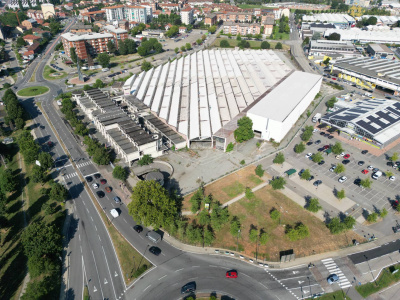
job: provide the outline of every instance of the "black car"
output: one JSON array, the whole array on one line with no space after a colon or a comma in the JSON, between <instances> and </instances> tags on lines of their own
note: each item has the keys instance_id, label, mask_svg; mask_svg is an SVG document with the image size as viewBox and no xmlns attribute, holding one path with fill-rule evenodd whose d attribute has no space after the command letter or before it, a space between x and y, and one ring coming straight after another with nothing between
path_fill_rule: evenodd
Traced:
<instances>
[{"instance_id":1,"label":"black car","mask_svg":"<svg viewBox=\"0 0 400 300\"><path fill-rule=\"evenodd\" d=\"M358 186L360 186L361 180L362 179L358 178L354 180L354 184Z\"/></svg>"},{"instance_id":2,"label":"black car","mask_svg":"<svg viewBox=\"0 0 400 300\"><path fill-rule=\"evenodd\" d=\"M139 225L135 225L133 228L137 233L141 233L143 231L143 227Z\"/></svg>"},{"instance_id":3,"label":"black car","mask_svg":"<svg viewBox=\"0 0 400 300\"><path fill-rule=\"evenodd\" d=\"M326 134L323 132L321 132L320 135L323 136Z\"/></svg>"},{"instance_id":4,"label":"black car","mask_svg":"<svg viewBox=\"0 0 400 300\"><path fill-rule=\"evenodd\" d=\"M93 179L91 176L87 176L86 179L86 181L90 183L91 181L92 183Z\"/></svg>"},{"instance_id":5,"label":"black car","mask_svg":"<svg viewBox=\"0 0 400 300\"><path fill-rule=\"evenodd\" d=\"M393 162L387 162L387 166L392 167L393 167L394 163L393 165Z\"/></svg>"},{"instance_id":6,"label":"black car","mask_svg":"<svg viewBox=\"0 0 400 300\"><path fill-rule=\"evenodd\" d=\"M344 160L343 159L342 164L347 165L350 161L351 160L346 160L348 159Z\"/></svg>"},{"instance_id":7,"label":"black car","mask_svg":"<svg viewBox=\"0 0 400 300\"><path fill-rule=\"evenodd\" d=\"M363 154L367 154L368 152L368 150L364 150L360 152Z\"/></svg>"},{"instance_id":8,"label":"black car","mask_svg":"<svg viewBox=\"0 0 400 300\"><path fill-rule=\"evenodd\" d=\"M105 195L106 194L102 191L97 191L96 193L99 198L103 198Z\"/></svg>"},{"instance_id":9,"label":"black car","mask_svg":"<svg viewBox=\"0 0 400 300\"><path fill-rule=\"evenodd\" d=\"M191 282L189 283L188 283L181 288L181 294L190 293L195 292L196 290L196 284L195 282Z\"/></svg>"},{"instance_id":10,"label":"black car","mask_svg":"<svg viewBox=\"0 0 400 300\"><path fill-rule=\"evenodd\" d=\"M363 161L359 161L358 164L360 166L362 166L366 163Z\"/></svg>"},{"instance_id":11,"label":"black car","mask_svg":"<svg viewBox=\"0 0 400 300\"><path fill-rule=\"evenodd\" d=\"M323 160L319 162L318 165L322 165L326 162Z\"/></svg>"},{"instance_id":12,"label":"black car","mask_svg":"<svg viewBox=\"0 0 400 300\"><path fill-rule=\"evenodd\" d=\"M329 134L328 139L333 139L335 137L331 135L330 136Z\"/></svg>"},{"instance_id":13,"label":"black car","mask_svg":"<svg viewBox=\"0 0 400 300\"><path fill-rule=\"evenodd\" d=\"M323 147L321 148L319 148L318 151L321 152L325 150Z\"/></svg>"},{"instance_id":14,"label":"black car","mask_svg":"<svg viewBox=\"0 0 400 300\"><path fill-rule=\"evenodd\" d=\"M98 173L94 175L95 179L98 179L102 176Z\"/></svg>"},{"instance_id":15,"label":"black car","mask_svg":"<svg viewBox=\"0 0 400 300\"><path fill-rule=\"evenodd\" d=\"M298 174L300 177L302 175L305 170L306 169L301 169L301 170Z\"/></svg>"},{"instance_id":16,"label":"black car","mask_svg":"<svg viewBox=\"0 0 400 300\"><path fill-rule=\"evenodd\" d=\"M160 252L161 254L161 249L157 247L153 246L149 248L149 252L150 252L155 255L158 256L159 256Z\"/></svg>"},{"instance_id":17,"label":"black car","mask_svg":"<svg viewBox=\"0 0 400 300\"><path fill-rule=\"evenodd\" d=\"M319 140L318 140L313 144L318 145L322 142Z\"/></svg>"},{"instance_id":18,"label":"black car","mask_svg":"<svg viewBox=\"0 0 400 300\"><path fill-rule=\"evenodd\" d=\"M311 175L307 180L308 181L312 181L314 178L315 177Z\"/></svg>"},{"instance_id":19,"label":"black car","mask_svg":"<svg viewBox=\"0 0 400 300\"><path fill-rule=\"evenodd\" d=\"M317 180L312 184L317 187L321 184L322 184L322 181L321 180Z\"/></svg>"},{"instance_id":20,"label":"black car","mask_svg":"<svg viewBox=\"0 0 400 300\"><path fill-rule=\"evenodd\" d=\"M311 141L309 141L309 143L308 141L306 145L310 146L311 145L314 143Z\"/></svg>"}]
</instances>

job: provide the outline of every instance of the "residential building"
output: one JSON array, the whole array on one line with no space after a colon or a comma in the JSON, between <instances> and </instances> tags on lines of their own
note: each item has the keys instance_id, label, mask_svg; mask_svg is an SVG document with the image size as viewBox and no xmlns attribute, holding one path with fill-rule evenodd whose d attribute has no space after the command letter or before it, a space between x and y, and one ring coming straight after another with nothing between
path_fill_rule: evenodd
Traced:
<instances>
[{"instance_id":1,"label":"residential building","mask_svg":"<svg viewBox=\"0 0 400 300\"><path fill-rule=\"evenodd\" d=\"M27 12L27 16L32 19L40 20L44 19L44 16L41 10L37 10L29 9Z\"/></svg>"},{"instance_id":2,"label":"residential building","mask_svg":"<svg viewBox=\"0 0 400 300\"><path fill-rule=\"evenodd\" d=\"M107 21L110 22L114 21L115 20L120 20L124 19L124 5L118 5L114 6L104 7L103 10L105 10L106 14Z\"/></svg>"},{"instance_id":3,"label":"residential building","mask_svg":"<svg viewBox=\"0 0 400 300\"><path fill-rule=\"evenodd\" d=\"M32 29L33 27L37 25L37 21L34 19L27 19L29 20L25 20L21 22L21 25L25 27L28 30Z\"/></svg>"},{"instance_id":4,"label":"residential building","mask_svg":"<svg viewBox=\"0 0 400 300\"><path fill-rule=\"evenodd\" d=\"M217 22L217 15L214 13L210 13L205 16L204 24L207 25L212 26L216 24Z\"/></svg>"},{"instance_id":5,"label":"residential building","mask_svg":"<svg viewBox=\"0 0 400 300\"><path fill-rule=\"evenodd\" d=\"M272 18L266 18L264 22L261 23L263 27L264 25L264 30L263 34L270 36L273 32L273 27L275 23L275 20Z\"/></svg>"},{"instance_id":6,"label":"residential building","mask_svg":"<svg viewBox=\"0 0 400 300\"><path fill-rule=\"evenodd\" d=\"M179 33L186 33L187 31L186 27L179 27Z\"/></svg>"},{"instance_id":7,"label":"residential building","mask_svg":"<svg viewBox=\"0 0 400 300\"><path fill-rule=\"evenodd\" d=\"M147 23L151 22L153 16L152 9L151 5L146 6L122 5L112 6L103 8L106 12L106 17L108 22L123 20L134 21L140 23Z\"/></svg>"},{"instance_id":8,"label":"residential building","mask_svg":"<svg viewBox=\"0 0 400 300\"><path fill-rule=\"evenodd\" d=\"M193 22L193 9L189 7L182 10L181 10L180 14L181 18L181 22L186 25L192 24Z\"/></svg>"},{"instance_id":9,"label":"residential building","mask_svg":"<svg viewBox=\"0 0 400 300\"><path fill-rule=\"evenodd\" d=\"M53 18L56 16L55 9L54 10L54 5L49 3L44 3L46 4L42 4L41 7L44 19Z\"/></svg>"},{"instance_id":10,"label":"residential building","mask_svg":"<svg viewBox=\"0 0 400 300\"><path fill-rule=\"evenodd\" d=\"M61 35L62 41L66 53L70 58L70 48L75 48L76 53L79 58L83 60L87 59L89 55L94 56L100 53L108 52L107 45L108 41L112 41L117 44L113 34L107 33L86 33L79 35L71 33L66 33Z\"/></svg>"},{"instance_id":11,"label":"residential building","mask_svg":"<svg viewBox=\"0 0 400 300\"><path fill-rule=\"evenodd\" d=\"M21 0L21 4L23 7L24 8L28 8L38 6L43 3L47 3L47 0L31 0L29 4L28 0ZM8 8L13 9L20 9L19 0L11 0L6 5ZM29 5L30 4L32 5Z\"/></svg>"},{"instance_id":12,"label":"residential building","mask_svg":"<svg viewBox=\"0 0 400 300\"><path fill-rule=\"evenodd\" d=\"M128 38L128 34L127 30L116 27L112 25L107 25L102 28L105 33L108 33L113 35L115 44L117 49L118 49L118 45L120 41L123 41Z\"/></svg>"},{"instance_id":13,"label":"residential building","mask_svg":"<svg viewBox=\"0 0 400 300\"><path fill-rule=\"evenodd\" d=\"M105 10L97 10L99 11L95 11L83 13L79 16L82 21L86 21L90 23L94 21L103 19L105 15Z\"/></svg>"},{"instance_id":14,"label":"residential building","mask_svg":"<svg viewBox=\"0 0 400 300\"><path fill-rule=\"evenodd\" d=\"M384 44L369 44L367 48L367 51L371 56L381 58L393 59L394 57L394 53Z\"/></svg>"},{"instance_id":15,"label":"residential building","mask_svg":"<svg viewBox=\"0 0 400 300\"><path fill-rule=\"evenodd\" d=\"M35 42L33 41L37 41L40 42L41 38L37 36L30 34L29 35L23 36L23 39L30 45L31 45Z\"/></svg>"},{"instance_id":16,"label":"residential building","mask_svg":"<svg viewBox=\"0 0 400 300\"><path fill-rule=\"evenodd\" d=\"M27 51L23 53L23 58L26 60L30 60L34 59L34 51Z\"/></svg>"},{"instance_id":17,"label":"residential building","mask_svg":"<svg viewBox=\"0 0 400 300\"><path fill-rule=\"evenodd\" d=\"M246 24L229 22L225 22L223 25L223 30L224 34L230 34L235 35L239 34L243 36L249 34L260 34L261 26L260 24L256 23Z\"/></svg>"}]
</instances>

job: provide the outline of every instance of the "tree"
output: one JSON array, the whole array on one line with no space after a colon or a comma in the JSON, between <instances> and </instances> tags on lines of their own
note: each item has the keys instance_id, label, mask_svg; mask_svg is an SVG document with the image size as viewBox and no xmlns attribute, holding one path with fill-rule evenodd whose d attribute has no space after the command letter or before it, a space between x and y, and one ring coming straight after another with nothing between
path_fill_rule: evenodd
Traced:
<instances>
[{"instance_id":1,"label":"tree","mask_svg":"<svg viewBox=\"0 0 400 300\"><path fill-rule=\"evenodd\" d=\"M249 42L245 40L241 40L238 44L239 48L242 49L246 48L250 48L250 44Z\"/></svg>"},{"instance_id":2,"label":"tree","mask_svg":"<svg viewBox=\"0 0 400 300\"><path fill-rule=\"evenodd\" d=\"M302 141L307 141L312 137L313 131L314 130L313 126L306 126L304 129L304 130L300 137L301 137Z\"/></svg>"},{"instance_id":3,"label":"tree","mask_svg":"<svg viewBox=\"0 0 400 300\"><path fill-rule=\"evenodd\" d=\"M337 175L338 174L345 172L346 169L344 165L342 164L338 164L334 171Z\"/></svg>"},{"instance_id":4,"label":"tree","mask_svg":"<svg viewBox=\"0 0 400 300\"><path fill-rule=\"evenodd\" d=\"M44 170L48 170L52 168L54 164L54 161L51 155L47 152L40 152L38 156L38 159L41 165L41 166Z\"/></svg>"},{"instance_id":5,"label":"tree","mask_svg":"<svg viewBox=\"0 0 400 300\"><path fill-rule=\"evenodd\" d=\"M384 208L379 212L379 216L383 219L387 216L388 212L386 208Z\"/></svg>"},{"instance_id":6,"label":"tree","mask_svg":"<svg viewBox=\"0 0 400 300\"><path fill-rule=\"evenodd\" d=\"M229 213L227 208L220 208L218 203L213 203L212 207L211 218L211 225L214 230L220 230L223 224L227 223L229 220Z\"/></svg>"},{"instance_id":7,"label":"tree","mask_svg":"<svg viewBox=\"0 0 400 300\"><path fill-rule=\"evenodd\" d=\"M270 49L270 43L266 42L268 41L264 41L262 42L260 47L262 48L260 49Z\"/></svg>"},{"instance_id":8,"label":"tree","mask_svg":"<svg viewBox=\"0 0 400 300\"><path fill-rule=\"evenodd\" d=\"M312 212L317 213L321 208L322 210L322 206L320 206L319 201L317 198L310 198L306 207L306 209Z\"/></svg>"},{"instance_id":9,"label":"tree","mask_svg":"<svg viewBox=\"0 0 400 300\"><path fill-rule=\"evenodd\" d=\"M238 128L234 131L234 136L236 141L240 143L244 141L246 141L254 137L254 133L252 129L253 123L251 119L249 117L245 116L246 117L243 117L237 121Z\"/></svg>"},{"instance_id":10,"label":"tree","mask_svg":"<svg viewBox=\"0 0 400 300\"><path fill-rule=\"evenodd\" d=\"M388 159L390 159L390 161L394 162L398 160L399 158L398 153L396 152L394 152L392 156Z\"/></svg>"},{"instance_id":11,"label":"tree","mask_svg":"<svg viewBox=\"0 0 400 300\"><path fill-rule=\"evenodd\" d=\"M65 202L68 196L68 191L64 186L64 185L58 183L54 183L51 188L50 191L49 196L51 200L54 200L60 202L62 201Z\"/></svg>"},{"instance_id":12,"label":"tree","mask_svg":"<svg viewBox=\"0 0 400 300\"><path fill-rule=\"evenodd\" d=\"M237 237L238 234L240 229L241 229L241 224L239 220L235 215L232 219L230 226L230 232L233 237Z\"/></svg>"},{"instance_id":13,"label":"tree","mask_svg":"<svg viewBox=\"0 0 400 300\"><path fill-rule=\"evenodd\" d=\"M192 196L189 201L191 204L191 210L193 214L198 213L196 212L200 209L201 203L204 199L204 191L202 187L200 187Z\"/></svg>"},{"instance_id":14,"label":"tree","mask_svg":"<svg viewBox=\"0 0 400 300\"><path fill-rule=\"evenodd\" d=\"M300 178L306 180L308 180L311 176L310 170L308 169L307 169L302 173Z\"/></svg>"},{"instance_id":15,"label":"tree","mask_svg":"<svg viewBox=\"0 0 400 300\"><path fill-rule=\"evenodd\" d=\"M273 189L275 190L284 189L284 185L286 184L286 180L282 177L276 177L270 181L270 183Z\"/></svg>"},{"instance_id":16,"label":"tree","mask_svg":"<svg viewBox=\"0 0 400 300\"><path fill-rule=\"evenodd\" d=\"M394 174L394 173L390 171L386 171L388 172L385 172L385 176L388 178L395 175Z\"/></svg>"},{"instance_id":17,"label":"tree","mask_svg":"<svg viewBox=\"0 0 400 300\"><path fill-rule=\"evenodd\" d=\"M205 225L209 225L211 220L210 221L210 216L207 210L203 210L199 213L198 218L198 220L199 224L205 226Z\"/></svg>"},{"instance_id":18,"label":"tree","mask_svg":"<svg viewBox=\"0 0 400 300\"><path fill-rule=\"evenodd\" d=\"M105 86L105 85L101 79L97 79L95 83L93 84L93 88L104 88Z\"/></svg>"},{"instance_id":19,"label":"tree","mask_svg":"<svg viewBox=\"0 0 400 300\"><path fill-rule=\"evenodd\" d=\"M148 154L144 154L146 155L143 155L141 159L138 161L138 165L141 166L148 165L152 163L153 162L153 158Z\"/></svg>"},{"instance_id":20,"label":"tree","mask_svg":"<svg viewBox=\"0 0 400 300\"><path fill-rule=\"evenodd\" d=\"M331 34L326 38L329 40L333 40L340 41L341 37L340 34L339 34L335 32Z\"/></svg>"},{"instance_id":21,"label":"tree","mask_svg":"<svg viewBox=\"0 0 400 300\"><path fill-rule=\"evenodd\" d=\"M279 220L281 215L280 211L277 210L277 209L273 209L270 211L270 215L271 219L275 220L275 221Z\"/></svg>"},{"instance_id":22,"label":"tree","mask_svg":"<svg viewBox=\"0 0 400 300\"><path fill-rule=\"evenodd\" d=\"M288 237L290 241L296 241L304 238L309 236L309 230L307 226L301 223L299 223L294 226L295 227L289 226L287 226L286 234Z\"/></svg>"},{"instance_id":23,"label":"tree","mask_svg":"<svg viewBox=\"0 0 400 300\"><path fill-rule=\"evenodd\" d=\"M17 130L22 129L23 129L25 125L25 121L21 118L16 118L15 121L15 125Z\"/></svg>"},{"instance_id":24,"label":"tree","mask_svg":"<svg viewBox=\"0 0 400 300\"><path fill-rule=\"evenodd\" d=\"M310 42L310 41L309 37L306 37L303 42L302 44L304 45L308 45Z\"/></svg>"},{"instance_id":25,"label":"tree","mask_svg":"<svg viewBox=\"0 0 400 300\"><path fill-rule=\"evenodd\" d=\"M3 192L12 192L16 190L18 183L18 178L15 176L14 175L12 170L10 169L2 169L4 170L0 170L0 190Z\"/></svg>"},{"instance_id":26,"label":"tree","mask_svg":"<svg viewBox=\"0 0 400 300\"><path fill-rule=\"evenodd\" d=\"M341 222L339 217L335 217L331 219L331 220L327 225L328 228L332 234L338 234L342 232L345 228L344 224L342 223Z\"/></svg>"},{"instance_id":27,"label":"tree","mask_svg":"<svg viewBox=\"0 0 400 300\"><path fill-rule=\"evenodd\" d=\"M16 45L18 48L22 47L26 45L26 43L22 36L21 36L19 37L18 37L16 41Z\"/></svg>"},{"instance_id":28,"label":"tree","mask_svg":"<svg viewBox=\"0 0 400 300\"><path fill-rule=\"evenodd\" d=\"M94 150L93 157L92 157L94 162L99 165L107 165L109 164L111 159L109 151L105 148L101 146L98 145L96 149Z\"/></svg>"},{"instance_id":29,"label":"tree","mask_svg":"<svg viewBox=\"0 0 400 300\"><path fill-rule=\"evenodd\" d=\"M230 46L230 45L227 39L222 39L220 42L220 47L225 48L229 48Z\"/></svg>"},{"instance_id":30,"label":"tree","mask_svg":"<svg viewBox=\"0 0 400 300\"><path fill-rule=\"evenodd\" d=\"M92 29L92 31L98 33L100 29L97 25L94 25Z\"/></svg>"},{"instance_id":31,"label":"tree","mask_svg":"<svg viewBox=\"0 0 400 300\"><path fill-rule=\"evenodd\" d=\"M317 152L313 154L312 157L312 161L316 163L318 163L322 161L323 159L322 154L319 152Z\"/></svg>"},{"instance_id":32,"label":"tree","mask_svg":"<svg viewBox=\"0 0 400 300\"><path fill-rule=\"evenodd\" d=\"M362 186L364 188L371 188L372 182L369 178L367 178L365 179L360 181L360 186Z\"/></svg>"},{"instance_id":33,"label":"tree","mask_svg":"<svg viewBox=\"0 0 400 300\"><path fill-rule=\"evenodd\" d=\"M148 62L145 60L144 60L141 65L141 70L144 71L148 71L154 66L149 62Z\"/></svg>"},{"instance_id":34,"label":"tree","mask_svg":"<svg viewBox=\"0 0 400 300\"><path fill-rule=\"evenodd\" d=\"M88 134L89 133L89 129L81 122L79 122L75 127L75 131L74 129L75 134L82 136L84 136Z\"/></svg>"},{"instance_id":35,"label":"tree","mask_svg":"<svg viewBox=\"0 0 400 300\"><path fill-rule=\"evenodd\" d=\"M174 50L176 54L179 52L179 47L176 47Z\"/></svg>"},{"instance_id":36,"label":"tree","mask_svg":"<svg viewBox=\"0 0 400 300\"><path fill-rule=\"evenodd\" d=\"M257 165L257 166L255 170L256 175L260 177L262 177L264 175L264 171L261 165Z\"/></svg>"},{"instance_id":37,"label":"tree","mask_svg":"<svg viewBox=\"0 0 400 300\"><path fill-rule=\"evenodd\" d=\"M213 232L210 230L206 228L204 231L203 236L204 244L210 246L213 242L215 237Z\"/></svg>"},{"instance_id":38,"label":"tree","mask_svg":"<svg viewBox=\"0 0 400 300\"><path fill-rule=\"evenodd\" d=\"M30 178L33 182L38 183L44 183L47 176L46 176L44 168L41 167L37 165L34 165L32 168L32 170Z\"/></svg>"},{"instance_id":39,"label":"tree","mask_svg":"<svg viewBox=\"0 0 400 300\"><path fill-rule=\"evenodd\" d=\"M267 242L269 238L268 234L265 232L261 232L259 237L259 241L261 245L266 245Z\"/></svg>"},{"instance_id":40,"label":"tree","mask_svg":"<svg viewBox=\"0 0 400 300\"><path fill-rule=\"evenodd\" d=\"M294 149L295 153L299 154L300 153L304 152L305 148L305 147L304 143L300 142L300 143L295 145Z\"/></svg>"},{"instance_id":41,"label":"tree","mask_svg":"<svg viewBox=\"0 0 400 300\"><path fill-rule=\"evenodd\" d=\"M341 190L336 192L336 197L341 200L342 199L346 198L345 197L345 190L343 189Z\"/></svg>"},{"instance_id":42,"label":"tree","mask_svg":"<svg viewBox=\"0 0 400 300\"><path fill-rule=\"evenodd\" d=\"M283 49L282 43L278 42L275 46L275 49Z\"/></svg>"},{"instance_id":43,"label":"tree","mask_svg":"<svg viewBox=\"0 0 400 300\"><path fill-rule=\"evenodd\" d=\"M112 40L109 40L107 44L108 53L109 52L114 54L117 50L116 46Z\"/></svg>"},{"instance_id":44,"label":"tree","mask_svg":"<svg viewBox=\"0 0 400 300\"><path fill-rule=\"evenodd\" d=\"M97 56L97 60L99 63L103 68L107 68L108 67L110 62L110 58L109 54L108 54L104 52L102 53L101 53Z\"/></svg>"},{"instance_id":45,"label":"tree","mask_svg":"<svg viewBox=\"0 0 400 300\"><path fill-rule=\"evenodd\" d=\"M212 26L207 30L212 34L214 34L216 31L217 27L214 25Z\"/></svg>"},{"instance_id":46,"label":"tree","mask_svg":"<svg viewBox=\"0 0 400 300\"><path fill-rule=\"evenodd\" d=\"M129 213L134 219L134 220L147 226L153 226L154 228L165 227L171 224L173 224L178 213L177 206L177 200L175 194L169 194L168 191L157 182L153 180L149 181L141 181L136 184L132 191L132 197L131 195L132 202L128 204Z\"/></svg>"},{"instance_id":47,"label":"tree","mask_svg":"<svg viewBox=\"0 0 400 300\"><path fill-rule=\"evenodd\" d=\"M278 152L273 161L274 164L283 164L285 162L285 158L283 153L282 152Z\"/></svg>"},{"instance_id":48,"label":"tree","mask_svg":"<svg viewBox=\"0 0 400 300\"><path fill-rule=\"evenodd\" d=\"M326 103L326 106L329 108L333 108L335 103L337 102L337 98L335 97L330 98Z\"/></svg>"},{"instance_id":49,"label":"tree","mask_svg":"<svg viewBox=\"0 0 400 300\"><path fill-rule=\"evenodd\" d=\"M340 142L336 142L331 148L333 153L337 155L341 154L344 150L341 143Z\"/></svg>"},{"instance_id":50,"label":"tree","mask_svg":"<svg viewBox=\"0 0 400 300\"><path fill-rule=\"evenodd\" d=\"M142 57L147 55L147 49L143 46L139 46L137 49L137 53L141 56L142 56Z\"/></svg>"},{"instance_id":51,"label":"tree","mask_svg":"<svg viewBox=\"0 0 400 300\"><path fill-rule=\"evenodd\" d=\"M72 61L72 62L76 64L78 59L75 49L76 48L70 48L70 57Z\"/></svg>"},{"instance_id":52,"label":"tree","mask_svg":"<svg viewBox=\"0 0 400 300\"><path fill-rule=\"evenodd\" d=\"M258 238L258 234L259 234L257 229L253 228L251 230L250 228L249 236L249 240L254 243L257 242Z\"/></svg>"},{"instance_id":53,"label":"tree","mask_svg":"<svg viewBox=\"0 0 400 300\"><path fill-rule=\"evenodd\" d=\"M196 41L197 45L202 45L200 44L204 41L201 39L197 39Z\"/></svg>"},{"instance_id":54,"label":"tree","mask_svg":"<svg viewBox=\"0 0 400 300\"><path fill-rule=\"evenodd\" d=\"M122 181L125 181L127 179L128 175L128 173L126 169L121 166L117 165L113 170L112 174L114 178L118 179Z\"/></svg>"},{"instance_id":55,"label":"tree","mask_svg":"<svg viewBox=\"0 0 400 300\"><path fill-rule=\"evenodd\" d=\"M343 223L345 227L345 229L349 229L348 230L353 228L353 227L356 223L356 221L354 217L350 216L346 216L343 221Z\"/></svg>"},{"instance_id":56,"label":"tree","mask_svg":"<svg viewBox=\"0 0 400 300\"><path fill-rule=\"evenodd\" d=\"M191 48L191 44L190 43L186 43L185 48L186 46L186 50L190 50Z\"/></svg>"},{"instance_id":57,"label":"tree","mask_svg":"<svg viewBox=\"0 0 400 300\"><path fill-rule=\"evenodd\" d=\"M185 45L182 45L181 47L181 51L186 51L186 49Z\"/></svg>"},{"instance_id":58,"label":"tree","mask_svg":"<svg viewBox=\"0 0 400 300\"><path fill-rule=\"evenodd\" d=\"M367 218L367 221L370 223L375 223L377 221L378 215L375 211L374 213L369 214Z\"/></svg>"},{"instance_id":59,"label":"tree","mask_svg":"<svg viewBox=\"0 0 400 300\"><path fill-rule=\"evenodd\" d=\"M255 34L254 37L256 40L261 40L262 38L262 34Z\"/></svg>"},{"instance_id":60,"label":"tree","mask_svg":"<svg viewBox=\"0 0 400 300\"><path fill-rule=\"evenodd\" d=\"M367 21L368 25L376 25L377 23L377 18L373 16L372 16L368 18Z\"/></svg>"}]
</instances>

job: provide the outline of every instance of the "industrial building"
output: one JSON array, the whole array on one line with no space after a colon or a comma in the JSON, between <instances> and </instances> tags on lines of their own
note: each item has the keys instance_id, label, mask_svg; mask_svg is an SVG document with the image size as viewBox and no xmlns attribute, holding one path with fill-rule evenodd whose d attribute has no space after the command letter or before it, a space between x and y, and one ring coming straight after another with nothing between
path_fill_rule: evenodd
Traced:
<instances>
[{"instance_id":1,"label":"industrial building","mask_svg":"<svg viewBox=\"0 0 400 300\"><path fill-rule=\"evenodd\" d=\"M386 147L400 137L400 103L396 101L384 99L366 99L368 100L359 101L353 104L344 102L342 106L341 100L335 104L337 110L322 117L322 122L329 124L337 128L343 133L347 134L352 138L358 139L382 148Z\"/></svg>"},{"instance_id":2,"label":"industrial building","mask_svg":"<svg viewBox=\"0 0 400 300\"><path fill-rule=\"evenodd\" d=\"M348 41L344 41L322 40L310 40L309 55L320 56L335 54L340 54L346 57L357 57L362 55L356 48L354 44Z\"/></svg>"},{"instance_id":3,"label":"industrial building","mask_svg":"<svg viewBox=\"0 0 400 300\"><path fill-rule=\"evenodd\" d=\"M335 25L340 28L346 28L356 23L356 20L351 16L347 14L326 13L322 13L320 14L305 15L301 18L303 22L314 22L327 23L331 23Z\"/></svg>"},{"instance_id":4,"label":"industrial building","mask_svg":"<svg viewBox=\"0 0 400 300\"><path fill-rule=\"evenodd\" d=\"M400 28L391 28L387 26L368 26L368 30L364 30L359 28L341 29L329 29L324 32L324 37L327 37L333 33L339 33L341 41L348 41L364 43L379 43L400 44Z\"/></svg>"},{"instance_id":5,"label":"industrial building","mask_svg":"<svg viewBox=\"0 0 400 300\"><path fill-rule=\"evenodd\" d=\"M144 155L148 154L153 157L157 157L164 154L167 150L173 146L181 148L186 144L185 140L165 124L152 115L148 107L131 96L110 98L107 94L98 89L91 89L84 92L84 96L77 94L72 95L74 99L85 114L93 123L97 129L105 138L109 146L113 147L118 155L127 163L131 163Z\"/></svg>"},{"instance_id":6,"label":"industrial building","mask_svg":"<svg viewBox=\"0 0 400 300\"><path fill-rule=\"evenodd\" d=\"M382 44L369 44L366 51L372 56L374 57L381 58L393 59L394 58L394 54L386 45Z\"/></svg>"},{"instance_id":7,"label":"industrial building","mask_svg":"<svg viewBox=\"0 0 400 300\"><path fill-rule=\"evenodd\" d=\"M366 88L371 89L377 88L392 92L395 95L399 95L400 87L400 62L396 60L380 59L373 59L366 57L362 57L358 58L348 58L337 60L333 67L333 72L336 72L340 78L356 83Z\"/></svg>"},{"instance_id":8,"label":"industrial building","mask_svg":"<svg viewBox=\"0 0 400 300\"><path fill-rule=\"evenodd\" d=\"M279 143L291 127L318 93L322 77L291 70L272 50L204 50L189 55L133 76L126 81L123 89L125 95L133 96L150 108L152 112L186 139L188 147L213 147L225 149L228 143L233 141L233 132L237 127L237 120L247 113L260 102L266 102L266 105L260 104L260 109L267 109L269 113L262 111L264 120L275 120L270 113L280 109L284 110L277 122L285 123L278 126L271 126L266 129L257 127L256 132L263 138L272 138ZM260 116L253 110L254 122L258 124ZM282 84L284 88L280 88L275 94L271 92ZM291 107L293 113L287 112L286 107ZM273 97L268 97L267 93L272 93ZM279 130L275 129L280 126Z\"/></svg>"}]
</instances>

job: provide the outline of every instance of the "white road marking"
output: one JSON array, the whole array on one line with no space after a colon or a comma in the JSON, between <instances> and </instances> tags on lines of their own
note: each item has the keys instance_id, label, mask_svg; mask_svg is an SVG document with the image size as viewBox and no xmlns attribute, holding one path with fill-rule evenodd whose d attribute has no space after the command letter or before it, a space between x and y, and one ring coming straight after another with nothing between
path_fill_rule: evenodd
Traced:
<instances>
[{"instance_id":1,"label":"white road marking","mask_svg":"<svg viewBox=\"0 0 400 300\"><path fill-rule=\"evenodd\" d=\"M160 280L166 277L168 275L165 275L160 278L157 280Z\"/></svg>"},{"instance_id":2,"label":"white road marking","mask_svg":"<svg viewBox=\"0 0 400 300\"><path fill-rule=\"evenodd\" d=\"M144 292L152 285L150 285L144 289L143 292Z\"/></svg>"},{"instance_id":3,"label":"white road marking","mask_svg":"<svg viewBox=\"0 0 400 300\"><path fill-rule=\"evenodd\" d=\"M183 268L179 269L174 272L177 272L183 270Z\"/></svg>"}]
</instances>

